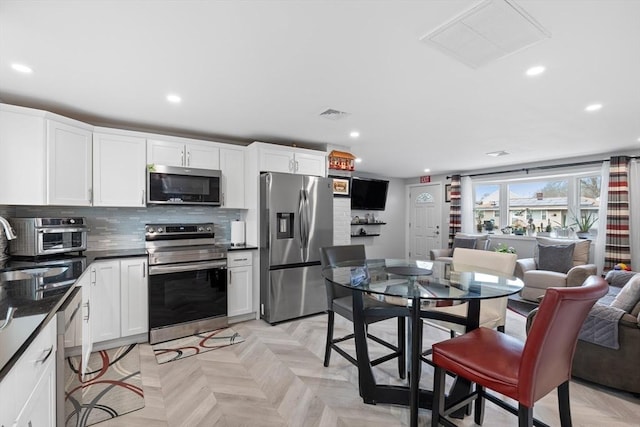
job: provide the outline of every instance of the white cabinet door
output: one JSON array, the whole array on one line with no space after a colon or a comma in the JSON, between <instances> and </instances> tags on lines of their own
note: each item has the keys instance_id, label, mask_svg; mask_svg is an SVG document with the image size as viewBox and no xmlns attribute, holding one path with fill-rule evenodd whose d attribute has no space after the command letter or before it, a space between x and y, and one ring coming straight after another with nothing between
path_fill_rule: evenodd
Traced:
<instances>
[{"instance_id":1,"label":"white cabinet door","mask_svg":"<svg viewBox=\"0 0 640 427\"><path fill-rule=\"evenodd\" d=\"M94 186L94 206L140 207L144 207L146 203L145 197L146 179L146 139L119 135L112 135L100 133L95 133L93 142Z\"/></svg>"},{"instance_id":2,"label":"white cabinet door","mask_svg":"<svg viewBox=\"0 0 640 427\"><path fill-rule=\"evenodd\" d=\"M91 290L90 319L92 339L93 343L119 338L120 336L120 306L121 302L120 293L120 261L102 261L91 264Z\"/></svg>"},{"instance_id":3,"label":"white cabinet door","mask_svg":"<svg viewBox=\"0 0 640 427\"><path fill-rule=\"evenodd\" d=\"M0 205L46 205L46 163L45 118L14 111L5 111L0 104L0 183L6 183L0 186Z\"/></svg>"},{"instance_id":4,"label":"white cabinet door","mask_svg":"<svg viewBox=\"0 0 640 427\"><path fill-rule=\"evenodd\" d=\"M293 151L287 148L271 148L261 147L259 155L259 172L267 171L272 172L293 173L295 172L294 165L294 156Z\"/></svg>"},{"instance_id":5,"label":"white cabinet door","mask_svg":"<svg viewBox=\"0 0 640 427\"><path fill-rule=\"evenodd\" d=\"M220 157L219 148L206 143L199 144L197 143L187 143L185 151L186 151L185 164L184 166L189 167L205 169L220 169Z\"/></svg>"},{"instance_id":6,"label":"white cabinet door","mask_svg":"<svg viewBox=\"0 0 640 427\"><path fill-rule=\"evenodd\" d=\"M185 148L183 143L169 141L153 140L148 140L147 145L147 163L150 164L172 166L183 166L185 157Z\"/></svg>"},{"instance_id":7,"label":"white cabinet door","mask_svg":"<svg viewBox=\"0 0 640 427\"><path fill-rule=\"evenodd\" d=\"M50 357L45 363L45 367L42 376L35 387L19 416L15 425L18 427L55 427L56 421L56 382L55 357Z\"/></svg>"},{"instance_id":8,"label":"white cabinet door","mask_svg":"<svg viewBox=\"0 0 640 427\"><path fill-rule=\"evenodd\" d=\"M227 259L228 267L227 271L228 297L228 316L230 317L250 313L253 311L252 296L252 251L230 251L227 255Z\"/></svg>"},{"instance_id":9,"label":"white cabinet door","mask_svg":"<svg viewBox=\"0 0 640 427\"><path fill-rule=\"evenodd\" d=\"M148 332L148 298L147 275L147 262L146 258L132 258L120 260L121 313L121 337L129 336Z\"/></svg>"},{"instance_id":10,"label":"white cabinet door","mask_svg":"<svg viewBox=\"0 0 640 427\"><path fill-rule=\"evenodd\" d=\"M222 174L222 194L221 207L228 208L245 208L245 150L234 149L220 148L220 167Z\"/></svg>"},{"instance_id":11,"label":"white cabinet door","mask_svg":"<svg viewBox=\"0 0 640 427\"><path fill-rule=\"evenodd\" d=\"M228 317L245 314L252 312L252 266L240 267L228 268Z\"/></svg>"},{"instance_id":12,"label":"white cabinet door","mask_svg":"<svg viewBox=\"0 0 640 427\"><path fill-rule=\"evenodd\" d=\"M326 176L326 157L321 154L314 154L295 152L295 174L312 175L324 177Z\"/></svg>"},{"instance_id":13,"label":"white cabinet door","mask_svg":"<svg viewBox=\"0 0 640 427\"><path fill-rule=\"evenodd\" d=\"M92 132L48 119L47 124L48 194L47 200L49 205L82 206L90 206L92 199Z\"/></svg>"},{"instance_id":14,"label":"white cabinet door","mask_svg":"<svg viewBox=\"0 0 640 427\"><path fill-rule=\"evenodd\" d=\"M209 143L203 142L202 143L194 142L185 143L181 142L156 140L148 140L147 147L147 163L149 164L210 169L220 169L219 148Z\"/></svg>"},{"instance_id":15,"label":"white cabinet door","mask_svg":"<svg viewBox=\"0 0 640 427\"><path fill-rule=\"evenodd\" d=\"M91 269L87 269L82 275L76 285L81 287L82 297L81 313L82 317L81 329L82 345L82 360L89 360L93 347L92 318L91 307L93 303L92 296ZM86 373L87 365L85 362L83 365L82 378Z\"/></svg>"}]
</instances>

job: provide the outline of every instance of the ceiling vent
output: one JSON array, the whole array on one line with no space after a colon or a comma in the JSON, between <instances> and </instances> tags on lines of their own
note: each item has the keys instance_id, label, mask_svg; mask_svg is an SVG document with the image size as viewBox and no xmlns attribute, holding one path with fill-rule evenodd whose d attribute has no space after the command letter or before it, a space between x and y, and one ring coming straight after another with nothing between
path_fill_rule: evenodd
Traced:
<instances>
[{"instance_id":1,"label":"ceiling vent","mask_svg":"<svg viewBox=\"0 0 640 427\"><path fill-rule=\"evenodd\" d=\"M320 117L322 117L331 120L339 120L350 115L350 113L345 112L329 108L320 113Z\"/></svg>"},{"instance_id":2,"label":"ceiling vent","mask_svg":"<svg viewBox=\"0 0 640 427\"><path fill-rule=\"evenodd\" d=\"M483 2L446 23L419 39L439 49L450 56L473 68L477 68L526 48L546 38L550 37L550 33L543 28L537 21L511 0L484 0Z\"/></svg>"}]
</instances>

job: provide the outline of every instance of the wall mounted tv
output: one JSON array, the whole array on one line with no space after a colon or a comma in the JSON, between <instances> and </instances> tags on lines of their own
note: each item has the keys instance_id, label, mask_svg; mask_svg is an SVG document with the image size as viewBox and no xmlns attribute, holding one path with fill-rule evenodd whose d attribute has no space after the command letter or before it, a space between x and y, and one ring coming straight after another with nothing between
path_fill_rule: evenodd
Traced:
<instances>
[{"instance_id":1,"label":"wall mounted tv","mask_svg":"<svg viewBox=\"0 0 640 427\"><path fill-rule=\"evenodd\" d=\"M353 177L351 180L351 210L385 210L389 181L365 178Z\"/></svg>"}]
</instances>

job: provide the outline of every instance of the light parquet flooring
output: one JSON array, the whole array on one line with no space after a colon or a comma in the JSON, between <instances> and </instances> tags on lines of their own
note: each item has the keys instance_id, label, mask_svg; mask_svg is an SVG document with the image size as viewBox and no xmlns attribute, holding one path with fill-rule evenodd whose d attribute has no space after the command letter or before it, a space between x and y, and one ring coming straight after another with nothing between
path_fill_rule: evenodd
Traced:
<instances>
[{"instance_id":1,"label":"light parquet flooring","mask_svg":"<svg viewBox=\"0 0 640 427\"><path fill-rule=\"evenodd\" d=\"M409 412L405 407L384 404L372 405L364 404L358 394L356 368L334 352L329 369L322 366L326 328L326 315L319 315L273 326L258 320L236 324L232 327L246 340L242 343L159 366L149 345L141 345L141 366L146 405L144 409L98 424L102 427L206 426L237 427L243 426L376 427L408 426ZM602 388L581 381L571 381L571 403L574 426L639 426L640 400L629 394ZM552 426L559 425L556 393L551 393L535 405L535 416ZM498 427L518 425L515 417L487 402L484 426ZM396 361L389 361L373 369L378 383L399 384ZM524 317L508 311L506 332L524 339ZM395 340L395 321L386 321L371 326L369 331L391 341ZM424 326L424 346L448 337L449 333ZM431 388L432 369L424 363L421 387ZM347 333L352 324L336 315L336 334ZM429 425L430 410L420 410L420 425ZM473 426L473 416L454 421L461 426ZM386 349L371 345L372 356L385 353ZM342 346L353 351L353 343L347 342Z\"/></svg>"}]
</instances>

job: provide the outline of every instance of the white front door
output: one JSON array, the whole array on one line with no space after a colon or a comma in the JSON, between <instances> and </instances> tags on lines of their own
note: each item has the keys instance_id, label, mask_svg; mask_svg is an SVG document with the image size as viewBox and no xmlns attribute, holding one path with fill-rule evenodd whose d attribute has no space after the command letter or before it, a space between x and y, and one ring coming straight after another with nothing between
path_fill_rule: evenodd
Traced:
<instances>
[{"instance_id":1,"label":"white front door","mask_svg":"<svg viewBox=\"0 0 640 427\"><path fill-rule=\"evenodd\" d=\"M442 185L439 183L434 183L410 187L409 194L409 211L410 213L408 234L409 238L409 255L410 259L428 260L430 250L442 248L442 235L440 230L442 206Z\"/></svg>"}]
</instances>

